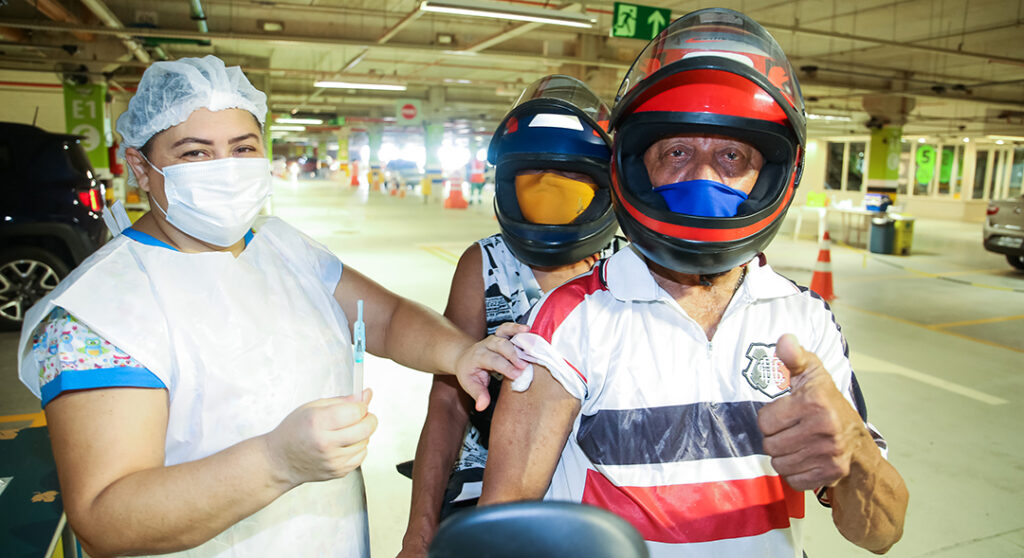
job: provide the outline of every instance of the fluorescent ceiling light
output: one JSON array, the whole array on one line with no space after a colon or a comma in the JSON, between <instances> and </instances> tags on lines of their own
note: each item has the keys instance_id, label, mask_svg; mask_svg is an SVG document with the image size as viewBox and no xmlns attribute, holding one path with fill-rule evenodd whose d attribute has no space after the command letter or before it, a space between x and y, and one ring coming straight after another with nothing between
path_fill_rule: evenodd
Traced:
<instances>
[{"instance_id":1,"label":"fluorescent ceiling light","mask_svg":"<svg viewBox=\"0 0 1024 558\"><path fill-rule=\"evenodd\" d=\"M526 6L517 6L482 0L477 0L470 2L462 0L425 0L419 5L422 11L460 15L495 18L574 27L581 28L591 28L595 25L596 20L584 14L551 10Z\"/></svg>"},{"instance_id":2,"label":"fluorescent ceiling light","mask_svg":"<svg viewBox=\"0 0 1024 558\"><path fill-rule=\"evenodd\" d=\"M810 120L840 121L845 122L852 121L852 117L848 116L824 115L810 113L806 116Z\"/></svg>"},{"instance_id":3,"label":"fluorescent ceiling light","mask_svg":"<svg viewBox=\"0 0 1024 558\"><path fill-rule=\"evenodd\" d=\"M362 83L352 82L330 81L318 81L314 83L314 87L329 88L352 89L381 90L382 91L404 91L408 88L404 85L377 83Z\"/></svg>"},{"instance_id":4,"label":"fluorescent ceiling light","mask_svg":"<svg viewBox=\"0 0 1024 558\"><path fill-rule=\"evenodd\" d=\"M299 131L305 131L305 126L293 125L295 126L283 125L271 125L270 130L274 132Z\"/></svg>"},{"instance_id":5,"label":"fluorescent ceiling light","mask_svg":"<svg viewBox=\"0 0 1024 558\"><path fill-rule=\"evenodd\" d=\"M274 122L277 124L292 124L315 125L319 125L323 123L323 119L307 118L279 118Z\"/></svg>"},{"instance_id":6,"label":"fluorescent ceiling light","mask_svg":"<svg viewBox=\"0 0 1024 558\"><path fill-rule=\"evenodd\" d=\"M986 137L990 139L997 140L1013 141L1020 142L1024 141L1024 137L1019 136L997 135L987 135Z\"/></svg>"},{"instance_id":7,"label":"fluorescent ceiling light","mask_svg":"<svg viewBox=\"0 0 1024 558\"><path fill-rule=\"evenodd\" d=\"M284 22L275 20L258 20L258 25L263 31L272 32L280 32L284 30Z\"/></svg>"}]
</instances>

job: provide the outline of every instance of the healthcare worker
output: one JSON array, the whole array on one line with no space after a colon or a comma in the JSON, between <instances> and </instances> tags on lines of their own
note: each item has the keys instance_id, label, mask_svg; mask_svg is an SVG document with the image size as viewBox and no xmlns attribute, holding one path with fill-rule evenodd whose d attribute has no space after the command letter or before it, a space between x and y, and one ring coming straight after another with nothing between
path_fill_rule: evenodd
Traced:
<instances>
[{"instance_id":1,"label":"healthcare worker","mask_svg":"<svg viewBox=\"0 0 1024 558\"><path fill-rule=\"evenodd\" d=\"M370 390L353 394L352 324L359 299L365 302L366 350L413 368L438 373L458 371L459 381L486 405L488 369L517 377L519 371L495 349L513 355L507 340L492 338L479 344L431 310L397 296L342 263L325 248L277 218L268 218L251 230L271 188L263 131L267 97L249 83L240 70L210 56L152 64L117 124L134 178L149 197L152 210L93 255L27 314L19 350L20 379L43 400L66 513L85 550L92 556L178 553L189 557L268 556L368 557L368 531L362 479L358 469L377 421L368 411Z\"/></svg>"},{"instance_id":2,"label":"healthcare worker","mask_svg":"<svg viewBox=\"0 0 1024 558\"><path fill-rule=\"evenodd\" d=\"M537 80L522 93L491 139L487 158L495 167L495 212L501 232L470 245L461 257L454 276L445 315L475 339L483 339L505 322L521 321L544 293L579 274L589 271L612 240L617 226L611 206L609 164L612 144L601 123L607 123L610 110L585 84L570 76L554 75ZM427 414L414 461L412 506L401 558L424 557L440 521L455 510L477 503L487 454L490 419L500 383L492 382L492 406L479 413L453 382L437 377L433 383Z\"/></svg>"}]
</instances>

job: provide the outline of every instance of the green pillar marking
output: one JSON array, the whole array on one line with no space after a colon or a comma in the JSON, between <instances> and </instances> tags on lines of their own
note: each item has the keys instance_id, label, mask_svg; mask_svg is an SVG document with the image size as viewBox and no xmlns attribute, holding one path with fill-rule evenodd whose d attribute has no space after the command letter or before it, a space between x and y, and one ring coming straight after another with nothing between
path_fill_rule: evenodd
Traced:
<instances>
[{"instance_id":1,"label":"green pillar marking","mask_svg":"<svg viewBox=\"0 0 1024 558\"><path fill-rule=\"evenodd\" d=\"M934 174L935 166L936 150L934 146L928 145L919 145L917 149L915 157L916 161L916 174L915 178L917 183L925 185L929 184Z\"/></svg>"},{"instance_id":2,"label":"green pillar marking","mask_svg":"<svg viewBox=\"0 0 1024 558\"><path fill-rule=\"evenodd\" d=\"M85 150L92 166L100 174L109 174L109 125L105 109L105 86L100 84L92 84L80 86L65 84L63 89L64 93L66 125L68 134L83 136L80 142Z\"/></svg>"}]
</instances>

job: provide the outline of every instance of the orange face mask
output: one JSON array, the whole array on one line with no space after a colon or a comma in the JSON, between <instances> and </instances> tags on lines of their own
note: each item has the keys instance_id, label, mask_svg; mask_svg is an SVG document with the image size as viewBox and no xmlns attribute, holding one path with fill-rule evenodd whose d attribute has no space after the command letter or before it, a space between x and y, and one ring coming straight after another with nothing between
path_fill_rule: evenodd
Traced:
<instances>
[{"instance_id":1,"label":"orange face mask","mask_svg":"<svg viewBox=\"0 0 1024 558\"><path fill-rule=\"evenodd\" d=\"M565 177L555 173L546 172L542 173L518 175L515 180L517 198L524 218L532 223L558 225L570 223L588 207L594 197L596 185Z\"/></svg>"}]
</instances>

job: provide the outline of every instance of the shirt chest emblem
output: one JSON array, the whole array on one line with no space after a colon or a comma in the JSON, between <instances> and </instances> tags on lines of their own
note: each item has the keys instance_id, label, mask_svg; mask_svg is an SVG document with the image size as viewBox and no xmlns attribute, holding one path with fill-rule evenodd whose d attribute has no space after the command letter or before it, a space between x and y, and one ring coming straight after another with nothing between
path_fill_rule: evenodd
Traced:
<instances>
[{"instance_id":1,"label":"shirt chest emblem","mask_svg":"<svg viewBox=\"0 0 1024 558\"><path fill-rule=\"evenodd\" d=\"M746 352L748 362L742 374L750 386L771 398L775 398L790 391L790 373L782 361L775 356L775 344L751 343Z\"/></svg>"}]
</instances>

